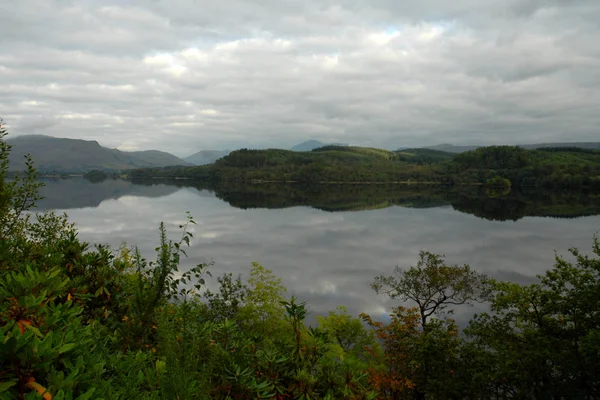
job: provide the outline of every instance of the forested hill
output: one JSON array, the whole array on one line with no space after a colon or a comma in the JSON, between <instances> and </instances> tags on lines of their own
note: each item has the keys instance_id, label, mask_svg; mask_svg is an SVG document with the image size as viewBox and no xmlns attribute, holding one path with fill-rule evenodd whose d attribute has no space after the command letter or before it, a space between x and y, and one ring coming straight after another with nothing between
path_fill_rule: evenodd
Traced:
<instances>
[{"instance_id":1,"label":"forested hill","mask_svg":"<svg viewBox=\"0 0 600 400\"><path fill-rule=\"evenodd\" d=\"M556 148L573 147L600 150L600 142L557 142L553 143L546 143L526 144L516 145L519 147L526 149ZM468 145L439 144L440 145L430 146L426 147L426 148L444 151L454 153L460 153L480 148L486 146Z\"/></svg>"},{"instance_id":2,"label":"forested hill","mask_svg":"<svg viewBox=\"0 0 600 400\"><path fill-rule=\"evenodd\" d=\"M219 181L254 182L258 181L289 182L389 183L394 182L410 183L469 184L485 184L497 186L596 187L600 187L600 151L596 150L566 147L529 150L512 146L496 146L486 147L458 154L429 149L407 149L394 151L372 148L341 146L327 146L307 152L298 152L277 149L259 150L244 149L233 152L210 165L198 167L138 169L130 172L131 178L174 177Z\"/></svg>"},{"instance_id":3,"label":"forested hill","mask_svg":"<svg viewBox=\"0 0 600 400\"><path fill-rule=\"evenodd\" d=\"M26 135L8 139L7 142L13 146L10 156L10 168L14 171L24 170L24 155L31 154L38 171L42 173L83 173L94 170L114 171L146 167L159 167L171 165L188 165L187 162L169 153L155 150L127 152L103 147L97 142L77 139L58 138L41 135Z\"/></svg>"}]
</instances>

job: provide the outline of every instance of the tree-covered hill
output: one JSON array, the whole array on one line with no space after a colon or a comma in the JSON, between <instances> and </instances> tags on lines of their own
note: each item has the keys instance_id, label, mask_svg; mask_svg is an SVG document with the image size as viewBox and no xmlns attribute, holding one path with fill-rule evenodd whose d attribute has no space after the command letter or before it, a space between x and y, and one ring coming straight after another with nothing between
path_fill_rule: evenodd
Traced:
<instances>
[{"instance_id":1,"label":"tree-covered hill","mask_svg":"<svg viewBox=\"0 0 600 400\"><path fill-rule=\"evenodd\" d=\"M326 143L318 141L319 140L308 140L304 142L298 144L292 147L291 150L296 151L302 152L305 151L310 151L321 147L333 145L338 146L346 146L345 144L337 143Z\"/></svg>"},{"instance_id":2,"label":"tree-covered hill","mask_svg":"<svg viewBox=\"0 0 600 400\"><path fill-rule=\"evenodd\" d=\"M520 144L516 146L526 149L535 150L535 149L552 148L556 148L573 147L587 149L593 149L600 150L600 142L555 142L553 143ZM426 147L429 149L441 150L445 152L456 153L460 153L477 149L486 146L474 145L462 145L442 144Z\"/></svg>"},{"instance_id":3,"label":"tree-covered hill","mask_svg":"<svg viewBox=\"0 0 600 400\"><path fill-rule=\"evenodd\" d=\"M210 165L201 167L140 169L131 171L130 176L134 178L167 177L177 177L218 181L233 181L240 182L263 181L326 182L385 182L412 181L416 182L437 181L443 179L441 165L443 161L434 157L427 158L427 154L416 150L397 153L379 149L339 146L328 146L308 152L299 152L278 149L256 150L241 149L233 152Z\"/></svg>"},{"instance_id":4,"label":"tree-covered hill","mask_svg":"<svg viewBox=\"0 0 600 400\"><path fill-rule=\"evenodd\" d=\"M339 183L434 183L448 185L500 185L584 188L600 187L600 150L564 147L529 150L512 146L491 146L456 154L429 149L406 149L393 152L381 149L346 146L327 146L308 152L298 152L277 149L259 150L244 149L233 152L210 165L198 167L141 169L130 171L131 178L149 178L153 177L184 178L221 182L266 182Z\"/></svg>"},{"instance_id":5,"label":"tree-covered hill","mask_svg":"<svg viewBox=\"0 0 600 400\"><path fill-rule=\"evenodd\" d=\"M448 174L454 183L484 182L497 176L510 180L513 185L522 186L571 187L600 187L600 150L585 149L569 147L561 148L547 148L536 150L529 150L511 146L490 146L458 154L448 166Z\"/></svg>"}]
</instances>

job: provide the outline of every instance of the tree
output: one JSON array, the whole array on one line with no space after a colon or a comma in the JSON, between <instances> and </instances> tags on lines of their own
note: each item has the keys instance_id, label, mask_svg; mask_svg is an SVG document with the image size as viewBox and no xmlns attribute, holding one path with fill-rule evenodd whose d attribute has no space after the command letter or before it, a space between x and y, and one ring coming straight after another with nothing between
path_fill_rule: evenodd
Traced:
<instances>
[{"instance_id":1,"label":"tree","mask_svg":"<svg viewBox=\"0 0 600 400\"><path fill-rule=\"evenodd\" d=\"M526 286L505 282L493 282L494 293L490 300L493 315L483 314L476 316L465 331L473 338L472 343L490 362L477 368L489 377L490 384L496 393L509 393L518 398L569 398L578 399L599 398L600 391L600 297L600 244L595 236L592 252L594 256L583 255L576 249L570 250L576 262L570 262L557 255L555 267L539 278L541 282Z\"/></svg>"},{"instance_id":2,"label":"tree","mask_svg":"<svg viewBox=\"0 0 600 400\"><path fill-rule=\"evenodd\" d=\"M287 290L283 285L280 278L275 275L272 271L255 262L251 266L250 275L248 279L248 288L245 300L245 304L240 311L244 321L249 323L254 326L257 331L263 334L270 333L281 323L285 314L285 310L282 304L285 300L284 294Z\"/></svg>"},{"instance_id":3,"label":"tree","mask_svg":"<svg viewBox=\"0 0 600 400\"><path fill-rule=\"evenodd\" d=\"M370 346L374 348L377 347L374 341L374 333L366 330L360 319L349 315L345 307L341 306L337 308L337 312L331 311L328 316L317 316L319 327L323 329L327 333L334 343L340 347L344 354L351 354L365 359L365 349Z\"/></svg>"},{"instance_id":4,"label":"tree","mask_svg":"<svg viewBox=\"0 0 600 400\"><path fill-rule=\"evenodd\" d=\"M462 266L454 265L446 265L443 256L430 253L422 250L419 254L420 258L416 266L412 266L406 271L397 266L394 276L379 275L370 286L379 294L384 293L394 299L398 298L403 301L411 301L417 304L421 319L422 328L426 328L430 317L435 314L444 312L449 306L467 304L475 301L479 302L485 299L487 288L485 276L474 271L467 265Z\"/></svg>"},{"instance_id":5,"label":"tree","mask_svg":"<svg viewBox=\"0 0 600 400\"><path fill-rule=\"evenodd\" d=\"M248 288L241 280L239 275L235 280L232 273L228 273L216 278L219 285L218 292L214 293L208 289L202 296L207 299L210 317L214 320L219 321L226 319L233 319L237 314L244 303Z\"/></svg>"},{"instance_id":6,"label":"tree","mask_svg":"<svg viewBox=\"0 0 600 400\"><path fill-rule=\"evenodd\" d=\"M390 322L386 324L380 321L374 321L369 315L362 313L361 317L373 330L385 349L383 353L373 351L378 363L372 365L368 370L370 380L374 386L386 399L424 399L426 394L436 399L451 398L460 398L457 394L457 384L454 379L458 365L458 353L460 342L457 325L451 319L437 320L430 323L427 330L419 329L420 317L417 308L395 307L390 315Z\"/></svg>"}]
</instances>

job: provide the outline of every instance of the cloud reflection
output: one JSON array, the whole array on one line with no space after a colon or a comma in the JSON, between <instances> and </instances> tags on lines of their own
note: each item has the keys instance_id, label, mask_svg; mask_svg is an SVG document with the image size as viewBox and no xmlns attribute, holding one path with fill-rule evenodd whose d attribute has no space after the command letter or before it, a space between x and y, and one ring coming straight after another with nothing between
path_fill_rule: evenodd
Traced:
<instances>
[{"instance_id":1,"label":"cloud reflection","mask_svg":"<svg viewBox=\"0 0 600 400\"><path fill-rule=\"evenodd\" d=\"M228 273L247 275L252 261L259 262L282 278L290 294L307 301L314 315L325 313L340 305L346 305L351 313L388 311L396 303L374 293L369 286L373 277L381 273L391 273L395 266L409 266L416 262L420 249L445 254L449 262L459 264L467 263L477 270L497 278L523 283L532 283L536 276L552 266L554 261L554 250L566 255L569 247L578 247L585 251L590 249L592 237L600 225L600 216L571 219L527 217L514 222L490 221L456 211L448 206L418 209L397 207L367 211L330 213L307 207L294 207L282 209L237 209L218 199L211 192L187 188L173 190L169 189L164 196L156 197L134 194L103 201L95 207L76 208L67 210L72 221L76 222L82 239L94 243L107 243L115 247L124 242L138 245L146 257L153 257L158 238L158 224L164 220L171 237L179 237L178 226L183 221L186 211L190 211L197 223L188 258L183 259L184 268L208 261L214 261L213 276ZM455 316L459 321L481 307L466 309Z\"/></svg>"}]
</instances>

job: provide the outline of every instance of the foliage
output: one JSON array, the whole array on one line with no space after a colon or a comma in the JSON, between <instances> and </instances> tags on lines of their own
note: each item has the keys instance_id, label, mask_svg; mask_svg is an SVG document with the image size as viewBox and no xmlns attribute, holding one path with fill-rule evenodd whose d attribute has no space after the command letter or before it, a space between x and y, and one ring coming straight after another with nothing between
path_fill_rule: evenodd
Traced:
<instances>
[{"instance_id":1,"label":"foliage","mask_svg":"<svg viewBox=\"0 0 600 400\"><path fill-rule=\"evenodd\" d=\"M539 278L541 283L525 286L504 282L496 282L491 307L494 314L483 314L475 317L467 332L474 340L474 345L492 361L479 367L490 379L489 384L496 392L520 398L595 398L600 396L600 314L600 299L598 295L600 288L600 244L596 236L592 249L595 258L582 254L578 249L570 249L576 262L572 263L557 255L555 267Z\"/></svg>"},{"instance_id":2,"label":"foliage","mask_svg":"<svg viewBox=\"0 0 600 400\"><path fill-rule=\"evenodd\" d=\"M16 230L20 229L23 221L21 218L24 212L34 206L36 201L40 198L38 190L41 185L37 180L37 174L34 168L32 159L29 155L25 155L25 171L23 175L18 174L9 180L7 176L10 164L9 162L12 146L7 143L5 139L7 132L3 126L3 121L0 117L0 243L4 242Z\"/></svg>"},{"instance_id":3,"label":"foliage","mask_svg":"<svg viewBox=\"0 0 600 400\"><path fill-rule=\"evenodd\" d=\"M494 188L498 187L503 188L509 188L511 187L511 183L508 179L497 176L494 177L486 180L486 186Z\"/></svg>"},{"instance_id":4,"label":"foliage","mask_svg":"<svg viewBox=\"0 0 600 400\"><path fill-rule=\"evenodd\" d=\"M349 315L345 307L341 306L337 308L337 312L331 311L328 316L321 316L317 317L318 325L328 336L329 340L339 346L339 357L344 357L347 355L351 355L363 360L368 360L374 350L377 354L381 351L378 345L374 340L374 334L366 330L360 319Z\"/></svg>"},{"instance_id":5,"label":"foliage","mask_svg":"<svg viewBox=\"0 0 600 400\"><path fill-rule=\"evenodd\" d=\"M388 324L374 320L366 314L360 315L373 330L381 341L385 349L383 353L377 352L381 363L376 367L371 367L369 374L371 381L384 398L401 399L424 398L426 393L433 398L452 398L456 396L453 379L458 368L458 351L461 343L459 339L457 326L450 320L437 320L429 324L427 330L418 329L421 323L419 311L415 308L409 309L402 307L396 307L390 316L391 320Z\"/></svg>"},{"instance_id":6,"label":"foliage","mask_svg":"<svg viewBox=\"0 0 600 400\"><path fill-rule=\"evenodd\" d=\"M254 326L252 327L266 336L275 333L282 319L285 314L285 310L282 303L285 299L284 295L287 289L283 285L281 279L274 275L272 271L255 262L253 262L248 279L248 289L245 296L245 303L240 312L246 321Z\"/></svg>"}]
</instances>

